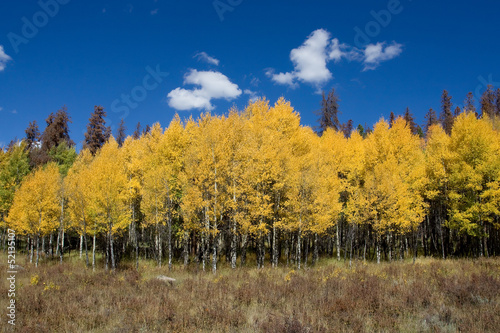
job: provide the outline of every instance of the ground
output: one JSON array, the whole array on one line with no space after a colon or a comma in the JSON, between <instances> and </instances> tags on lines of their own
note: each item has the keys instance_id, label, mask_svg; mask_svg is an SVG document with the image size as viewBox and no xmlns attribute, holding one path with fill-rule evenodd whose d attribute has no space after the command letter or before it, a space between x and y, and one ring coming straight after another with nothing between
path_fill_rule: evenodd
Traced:
<instances>
[{"instance_id":1,"label":"ground","mask_svg":"<svg viewBox=\"0 0 500 333\"><path fill-rule=\"evenodd\" d=\"M85 268L84 261L77 256L69 258L62 265L56 260L42 262L38 268L24 262L25 256L17 258L18 263L25 268L16 274L16 329L6 323L9 287L7 279L7 256L3 252L0 256L1 287L0 301L2 332L274 332L496 332L500 326L500 258L471 260L459 259L442 260L432 259L418 259L414 265L410 260L379 264L354 261L352 267L333 258L323 259L315 266L300 270L284 266L274 269L269 265L263 269L251 267L233 269L223 264L216 275L199 270L194 264L186 268L177 263L170 272L166 267L159 268L151 261L141 261L138 273L132 263L123 262L115 273L106 272L101 266L94 271ZM177 279L174 285L155 279L161 274Z\"/></svg>"}]
</instances>

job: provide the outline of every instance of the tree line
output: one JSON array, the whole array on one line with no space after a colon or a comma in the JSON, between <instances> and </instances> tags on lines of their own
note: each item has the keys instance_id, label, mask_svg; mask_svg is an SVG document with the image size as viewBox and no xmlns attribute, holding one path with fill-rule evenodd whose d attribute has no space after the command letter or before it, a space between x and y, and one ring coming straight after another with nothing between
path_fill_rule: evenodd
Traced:
<instances>
[{"instance_id":1,"label":"tree line","mask_svg":"<svg viewBox=\"0 0 500 333\"><path fill-rule=\"evenodd\" d=\"M333 90L323 99L317 131L300 124L300 117L286 100L280 99L272 106L264 99L249 103L244 110L231 109L227 115L204 113L197 119L182 120L177 115L166 129L155 123L141 132L139 123L133 136L126 137L123 120L115 139L106 125L104 108L96 106L89 120L83 148L78 154L69 136L68 124L70 118L65 108L48 117L45 131L41 135L35 122L30 123L23 140L0 152L0 214L2 225L2 243L5 248L7 227L13 229L25 243L28 257L37 264L41 255L63 259L65 251L79 246L87 266L96 267L96 253L102 253L106 269L115 269L124 258L134 259L138 268L139 258L153 258L159 266L195 262L204 270L216 272L218 263L224 259L232 268L246 264L250 255L260 269L267 263L274 267L281 264L303 267L315 262L322 256L335 256L339 259L394 260L418 255L461 256L478 257L498 254L500 203L500 91L489 87L481 98L480 113L475 110L472 94L468 95L464 108L452 109L451 97L444 90L440 117L431 109L427 114L424 129L416 124L408 108L403 116L391 114L388 121L382 119L372 128L353 128L351 120L341 125L338 119L338 99Z\"/></svg>"}]
</instances>

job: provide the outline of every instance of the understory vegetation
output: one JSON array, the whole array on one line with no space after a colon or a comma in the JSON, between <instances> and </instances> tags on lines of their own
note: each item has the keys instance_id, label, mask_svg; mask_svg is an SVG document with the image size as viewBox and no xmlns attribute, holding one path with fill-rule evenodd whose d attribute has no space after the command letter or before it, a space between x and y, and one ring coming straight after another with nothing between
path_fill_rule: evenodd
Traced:
<instances>
[{"instance_id":1,"label":"understory vegetation","mask_svg":"<svg viewBox=\"0 0 500 333\"><path fill-rule=\"evenodd\" d=\"M354 261L350 269L348 263L331 258L322 258L315 266L300 270L293 266L267 267L263 269L247 268L232 270L228 264L221 264L216 275L203 273L197 265L173 265L168 274L166 268L159 268L153 260L140 261L138 271L134 262L123 262L115 272L105 271L102 267L94 271L85 268L84 261L75 254L60 264L56 259L38 267L18 260L24 268L17 273L16 308L16 328L21 332L273 332L496 332L500 326L500 260L496 258L439 260L430 258L418 258L414 264L409 260L378 264ZM0 268L2 279L0 295L6 295L8 287L5 277L7 257L2 253ZM167 274L177 280L172 284L161 281L156 277ZM0 297L0 308L6 309L7 297ZM2 332L10 332L10 325L3 325Z\"/></svg>"}]
</instances>

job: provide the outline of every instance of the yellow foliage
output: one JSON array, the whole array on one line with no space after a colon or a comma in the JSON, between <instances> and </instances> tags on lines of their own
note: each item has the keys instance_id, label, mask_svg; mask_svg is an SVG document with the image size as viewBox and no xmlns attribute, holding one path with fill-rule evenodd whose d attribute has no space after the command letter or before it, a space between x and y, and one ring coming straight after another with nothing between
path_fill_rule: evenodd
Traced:
<instances>
[{"instance_id":1,"label":"yellow foliage","mask_svg":"<svg viewBox=\"0 0 500 333\"><path fill-rule=\"evenodd\" d=\"M13 204L7 220L9 226L20 234L39 235L46 235L57 229L59 222L60 212L61 179L58 166L54 163L50 163L45 166L38 169L26 177L18 190L16 191Z\"/></svg>"}]
</instances>

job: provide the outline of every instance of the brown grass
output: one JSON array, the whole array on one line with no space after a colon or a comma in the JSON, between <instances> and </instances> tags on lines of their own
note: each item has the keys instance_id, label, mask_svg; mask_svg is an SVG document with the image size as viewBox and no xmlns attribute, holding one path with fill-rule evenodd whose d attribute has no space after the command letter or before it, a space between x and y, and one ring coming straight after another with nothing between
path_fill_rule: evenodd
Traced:
<instances>
[{"instance_id":1,"label":"brown grass","mask_svg":"<svg viewBox=\"0 0 500 333\"><path fill-rule=\"evenodd\" d=\"M25 270L17 274L17 331L22 332L438 332L497 332L500 325L500 259L464 260L447 260L421 259L413 266L409 261L378 264L356 262L352 268L332 260L324 260L314 268L299 271L284 267L276 269L268 268L260 270L249 268L238 269L222 268L217 275L199 272L193 267L186 269L176 265L170 273L166 268L155 268L151 262L141 262L140 273L129 267L110 273L85 269L82 261L74 259L61 265L55 262L46 262L37 268L24 264ZM7 307L6 257L1 255L0 309ZM154 278L161 274L178 279L173 286ZM2 331L9 332L11 327L5 324L5 314L2 314Z\"/></svg>"}]
</instances>

